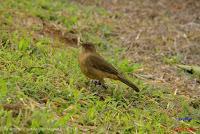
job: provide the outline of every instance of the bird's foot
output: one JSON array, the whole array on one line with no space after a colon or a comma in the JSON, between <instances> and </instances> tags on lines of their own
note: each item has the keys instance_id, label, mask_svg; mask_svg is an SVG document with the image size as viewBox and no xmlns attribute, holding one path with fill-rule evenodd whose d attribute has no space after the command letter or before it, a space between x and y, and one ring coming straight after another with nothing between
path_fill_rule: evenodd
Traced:
<instances>
[{"instance_id":1,"label":"bird's foot","mask_svg":"<svg viewBox=\"0 0 200 134\"><path fill-rule=\"evenodd\" d=\"M109 89L107 88L109 87L104 84L100 85L105 89Z\"/></svg>"},{"instance_id":2,"label":"bird's foot","mask_svg":"<svg viewBox=\"0 0 200 134\"><path fill-rule=\"evenodd\" d=\"M92 82L95 86L106 89L109 88L103 83L99 80L91 80L91 84Z\"/></svg>"},{"instance_id":3,"label":"bird's foot","mask_svg":"<svg viewBox=\"0 0 200 134\"><path fill-rule=\"evenodd\" d=\"M98 85L96 85L102 88L105 89L109 88L104 84L106 83L99 81Z\"/></svg>"},{"instance_id":4,"label":"bird's foot","mask_svg":"<svg viewBox=\"0 0 200 134\"><path fill-rule=\"evenodd\" d=\"M101 85L101 82L98 80L91 80L91 83L95 85L96 86L97 85Z\"/></svg>"}]
</instances>

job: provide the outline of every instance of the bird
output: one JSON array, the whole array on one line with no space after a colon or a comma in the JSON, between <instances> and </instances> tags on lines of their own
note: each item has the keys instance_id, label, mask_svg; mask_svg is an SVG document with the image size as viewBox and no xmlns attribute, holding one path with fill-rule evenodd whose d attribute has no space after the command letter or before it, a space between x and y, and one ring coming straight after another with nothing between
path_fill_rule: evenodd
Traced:
<instances>
[{"instance_id":1,"label":"bird","mask_svg":"<svg viewBox=\"0 0 200 134\"><path fill-rule=\"evenodd\" d=\"M102 85L106 85L105 84L104 78L108 78L121 81L122 82L130 87L137 92L141 91L139 89L139 88L130 81L123 76L113 65L108 62L97 52L94 44L89 42L83 42L85 43L80 43L80 44L82 48L78 59L81 71L85 76L93 80L98 80Z\"/></svg>"}]
</instances>

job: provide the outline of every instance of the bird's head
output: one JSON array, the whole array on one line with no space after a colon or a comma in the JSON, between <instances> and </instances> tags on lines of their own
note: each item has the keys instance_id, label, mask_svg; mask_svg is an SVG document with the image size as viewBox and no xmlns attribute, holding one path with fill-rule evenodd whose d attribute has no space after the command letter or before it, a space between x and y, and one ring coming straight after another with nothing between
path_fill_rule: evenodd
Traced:
<instances>
[{"instance_id":1,"label":"bird's head","mask_svg":"<svg viewBox=\"0 0 200 134\"><path fill-rule=\"evenodd\" d=\"M83 51L88 52L96 52L96 49L94 44L90 42L85 42L80 39L80 36L78 36L78 40L77 38L78 42L77 40L78 46L81 46Z\"/></svg>"},{"instance_id":2,"label":"bird's head","mask_svg":"<svg viewBox=\"0 0 200 134\"><path fill-rule=\"evenodd\" d=\"M96 52L96 48L95 48L94 44L87 42L83 43L81 43L82 48L86 51L89 52Z\"/></svg>"}]
</instances>

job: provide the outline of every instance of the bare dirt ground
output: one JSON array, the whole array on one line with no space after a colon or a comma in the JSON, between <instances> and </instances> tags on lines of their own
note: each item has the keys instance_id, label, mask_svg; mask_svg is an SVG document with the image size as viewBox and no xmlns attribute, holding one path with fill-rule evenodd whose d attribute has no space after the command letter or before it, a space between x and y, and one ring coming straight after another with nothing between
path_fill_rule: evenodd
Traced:
<instances>
[{"instance_id":1,"label":"bare dirt ground","mask_svg":"<svg viewBox=\"0 0 200 134\"><path fill-rule=\"evenodd\" d=\"M143 63L143 69L137 72L135 72L144 78L144 80L154 85L161 85L171 89L179 95L183 95L189 98L199 98L200 94L200 80L180 70L176 66L176 64L196 65L200 65L200 0L128 0L116 0L98 1L94 2L93 0L75 0L82 4L102 7L109 11L112 15L111 18L115 24L115 30L114 32L119 40L121 46L127 49L123 56L137 63Z\"/></svg>"}]
</instances>

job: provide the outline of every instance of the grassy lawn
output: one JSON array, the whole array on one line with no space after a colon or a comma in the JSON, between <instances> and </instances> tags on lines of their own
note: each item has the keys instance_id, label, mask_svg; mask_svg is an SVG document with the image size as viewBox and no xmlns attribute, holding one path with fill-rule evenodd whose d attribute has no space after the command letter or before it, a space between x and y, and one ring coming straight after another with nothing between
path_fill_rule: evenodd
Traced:
<instances>
[{"instance_id":1,"label":"grassy lawn","mask_svg":"<svg viewBox=\"0 0 200 134\"><path fill-rule=\"evenodd\" d=\"M133 64L119 55L126 50L119 46L118 41L112 33L116 23L108 19L113 15L102 8L90 6L85 6L64 0L0 0L0 79L0 132L8 133L12 132L53 133L57 132L80 133L159 133L172 133L179 129L198 129L199 122L195 118L199 113L198 109L194 109L183 96L178 96L168 88L147 84L143 81L134 77L131 73L143 67L143 64ZM107 80L108 89L104 90L94 86L89 86L88 81L81 72L77 60L78 54L80 49L72 46L77 46L72 42L68 42L64 36L68 33L82 34L83 40L90 41L96 44L99 52L106 57L107 60L126 74L128 78L139 86L143 90L139 93L136 93L123 84L117 81ZM190 121L176 120L183 117L189 117L194 118Z\"/></svg>"}]
</instances>

